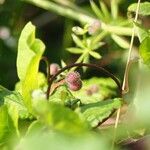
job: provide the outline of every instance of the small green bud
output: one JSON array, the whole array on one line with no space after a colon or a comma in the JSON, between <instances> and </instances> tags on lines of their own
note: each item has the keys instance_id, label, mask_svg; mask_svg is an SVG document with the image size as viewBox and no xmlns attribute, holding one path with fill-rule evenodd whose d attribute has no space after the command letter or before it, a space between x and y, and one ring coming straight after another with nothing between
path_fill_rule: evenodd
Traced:
<instances>
[{"instance_id":1,"label":"small green bud","mask_svg":"<svg viewBox=\"0 0 150 150\"><path fill-rule=\"evenodd\" d=\"M88 31L86 30L81 28L81 27L76 26L72 28L72 31L77 35L82 35L86 33Z\"/></svg>"}]
</instances>

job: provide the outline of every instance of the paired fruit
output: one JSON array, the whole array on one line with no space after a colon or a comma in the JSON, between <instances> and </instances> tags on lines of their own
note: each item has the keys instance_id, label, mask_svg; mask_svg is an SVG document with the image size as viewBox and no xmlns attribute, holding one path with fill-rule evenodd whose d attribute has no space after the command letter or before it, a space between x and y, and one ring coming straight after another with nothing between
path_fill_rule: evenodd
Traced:
<instances>
[{"instance_id":1,"label":"paired fruit","mask_svg":"<svg viewBox=\"0 0 150 150\"><path fill-rule=\"evenodd\" d=\"M82 85L81 77L79 73L76 71L68 73L65 79L65 81L69 89L73 91L77 91L81 89Z\"/></svg>"}]
</instances>

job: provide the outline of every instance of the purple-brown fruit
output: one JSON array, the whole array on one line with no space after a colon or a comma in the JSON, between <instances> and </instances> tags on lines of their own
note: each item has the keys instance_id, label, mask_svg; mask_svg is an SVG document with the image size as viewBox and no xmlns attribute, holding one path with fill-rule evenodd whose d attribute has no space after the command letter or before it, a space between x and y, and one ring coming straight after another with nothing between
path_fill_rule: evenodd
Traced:
<instances>
[{"instance_id":1,"label":"purple-brown fruit","mask_svg":"<svg viewBox=\"0 0 150 150\"><path fill-rule=\"evenodd\" d=\"M54 63L50 64L50 75L54 75L58 72L60 68L58 64Z\"/></svg>"},{"instance_id":2,"label":"purple-brown fruit","mask_svg":"<svg viewBox=\"0 0 150 150\"><path fill-rule=\"evenodd\" d=\"M76 71L74 72L72 72L68 73L65 79L66 83L68 84L72 84L78 82L80 79L80 74Z\"/></svg>"},{"instance_id":3,"label":"purple-brown fruit","mask_svg":"<svg viewBox=\"0 0 150 150\"><path fill-rule=\"evenodd\" d=\"M82 85L82 81L80 80L76 81L78 82L73 83L69 83L67 84L70 90L73 91L77 91L81 89Z\"/></svg>"}]
</instances>

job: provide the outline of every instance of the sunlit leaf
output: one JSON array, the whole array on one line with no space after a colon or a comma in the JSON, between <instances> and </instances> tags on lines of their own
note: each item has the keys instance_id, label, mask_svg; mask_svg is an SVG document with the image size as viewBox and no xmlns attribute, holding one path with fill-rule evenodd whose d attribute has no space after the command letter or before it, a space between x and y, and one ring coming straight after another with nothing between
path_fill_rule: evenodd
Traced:
<instances>
[{"instance_id":1,"label":"sunlit leaf","mask_svg":"<svg viewBox=\"0 0 150 150\"><path fill-rule=\"evenodd\" d=\"M0 144L5 143L7 143L10 139L11 136L16 136L17 132L16 134L16 130L15 128L12 120L8 112L7 106L5 105L4 105L0 107Z\"/></svg>"},{"instance_id":2,"label":"sunlit leaf","mask_svg":"<svg viewBox=\"0 0 150 150\"><path fill-rule=\"evenodd\" d=\"M18 47L17 66L17 70L18 76L20 80L22 83L22 93L24 100L25 105L27 106L30 111L31 111L31 92L36 88L38 88L37 77L38 73L39 65L40 60L45 48L44 44L38 39L35 38L35 25L34 27L30 21L24 28L21 33L21 35L19 39Z\"/></svg>"},{"instance_id":3,"label":"sunlit leaf","mask_svg":"<svg viewBox=\"0 0 150 150\"><path fill-rule=\"evenodd\" d=\"M128 49L130 45L123 37L113 34L111 36L113 40L117 43L117 45L121 47L121 48Z\"/></svg>"},{"instance_id":4,"label":"sunlit leaf","mask_svg":"<svg viewBox=\"0 0 150 150\"><path fill-rule=\"evenodd\" d=\"M40 149L49 150L49 149L56 150L110 150L110 146L106 139L93 133L82 134L82 135L77 137L75 136L69 136L65 134L61 134L60 132L56 132L52 131L46 132L42 134L41 133L41 132L37 130L36 134L34 134L24 138L24 140L21 140L19 144L17 145L16 149L27 150L42 150Z\"/></svg>"},{"instance_id":5,"label":"sunlit leaf","mask_svg":"<svg viewBox=\"0 0 150 150\"><path fill-rule=\"evenodd\" d=\"M73 41L75 42L77 46L81 48L85 48L84 44L82 42L79 37L78 37L74 34L72 34Z\"/></svg>"},{"instance_id":6,"label":"sunlit leaf","mask_svg":"<svg viewBox=\"0 0 150 150\"><path fill-rule=\"evenodd\" d=\"M40 102L36 104L35 111L38 117L40 122L41 122L46 126L50 128L48 129L53 129L57 131L60 131L64 133L73 134L80 134L85 132L86 130L87 132L88 127L79 117L76 113L69 108L62 106L62 105L51 102L50 103L46 101L38 101Z\"/></svg>"},{"instance_id":7,"label":"sunlit leaf","mask_svg":"<svg viewBox=\"0 0 150 150\"><path fill-rule=\"evenodd\" d=\"M113 19L116 19L118 15L118 0L111 0L111 12Z\"/></svg>"},{"instance_id":8,"label":"sunlit leaf","mask_svg":"<svg viewBox=\"0 0 150 150\"><path fill-rule=\"evenodd\" d=\"M100 59L101 57L102 56L98 53L93 51L88 52L90 53L90 55L97 59Z\"/></svg>"},{"instance_id":9,"label":"sunlit leaf","mask_svg":"<svg viewBox=\"0 0 150 150\"><path fill-rule=\"evenodd\" d=\"M141 43L146 37L150 36L150 34L149 30L148 30L140 25L141 24L135 23L136 27L137 27L137 31L138 37Z\"/></svg>"},{"instance_id":10,"label":"sunlit leaf","mask_svg":"<svg viewBox=\"0 0 150 150\"><path fill-rule=\"evenodd\" d=\"M141 44L139 49L140 55L140 56L142 59L144 63L144 64L148 65L149 68L150 66L150 37L148 37L144 39Z\"/></svg>"},{"instance_id":11,"label":"sunlit leaf","mask_svg":"<svg viewBox=\"0 0 150 150\"><path fill-rule=\"evenodd\" d=\"M100 43L95 43L97 44L93 45L94 46L90 48L93 50L96 50L106 44L103 42L98 42Z\"/></svg>"},{"instance_id":12,"label":"sunlit leaf","mask_svg":"<svg viewBox=\"0 0 150 150\"><path fill-rule=\"evenodd\" d=\"M62 68L66 66L67 66L67 65L64 60L61 60L61 64Z\"/></svg>"},{"instance_id":13,"label":"sunlit leaf","mask_svg":"<svg viewBox=\"0 0 150 150\"><path fill-rule=\"evenodd\" d=\"M103 13L103 14L108 22L109 20L110 22L110 14L107 8L107 7L104 2L100 1L99 0L101 8L101 9Z\"/></svg>"},{"instance_id":14,"label":"sunlit leaf","mask_svg":"<svg viewBox=\"0 0 150 150\"><path fill-rule=\"evenodd\" d=\"M51 102L55 102L60 104L64 104L70 101L75 99L75 98L68 89L65 85L61 85L63 86L59 86L53 93L49 98L50 103Z\"/></svg>"},{"instance_id":15,"label":"sunlit leaf","mask_svg":"<svg viewBox=\"0 0 150 150\"><path fill-rule=\"evenodd\" d=\"M7 106L8 112L11 118L15 128L16 128L17 133L19 136L18 125L18 119L21 118L28 118L29 116L27 109L24 105L22 96L17 92L10 91L7 89L1 86L0 87L0 102L4 102L2 104Z\"/></svg>"},{"instance_id":16,"label":"sunlit leaf","mask_svg":"<svg viewBox=\"0 0 150 150\"><path fill-rule=\"evenodd\" d=\"M120 98L116 98L112 100L107 100L99 102L94 103L90 103L85 105L81 107L81 114L85 119L86 120L89 122L92 127L95 127L111 114L114 110L120 108L121 104L121 100Z\"/></svg>"},{"instance_id":17,"label":"sunlit leaf","mask_svg":"<svg viewBox=\"0 0 150 150\"><path fill-rule=\"evenodd\" d=\"M44 129L44 125L41 123L39 122L41 121L36 120L32 122L28 128L27 133L26 131L26 136L38 135L37 134L37 133L41 135L41 134Z\"/></svg>"},{"instance_id":18,"label":"sunlit leaf","mask_svg":"<svg viewBox=\"0 0 150 150\"><path fill-rule=\"evenodd\" d=\"M77 99L80 99L83 104L87 104L101 101L107 99L111 99L112 97L116 97L117 95L116 91L117 87L116 83L110 78L102 78L94 77L92 78L87 80L83 80L83 87L77 92L72 92L73 96ZM92 90L90 89L97 87L97 90L93 93L92 93L88 90Z\"/></svg>"},{"instance_id":19,"label":"sunlit leaf","mask_svg":"<svg viewBox=\"0 0 150 150\"><path fill-rule=\"evenodd\" d=\"M90 1L91 7L94 12L99 18L100 19L104 21L104 19L103 15L101 11L98 7L94 2L93 0Z\"/></svg>"},{"instance_id":20,"label":"sunlit leaf","mask_svg":"<svg viewBox=\"0 0 150 150\"><path fill-rule=\"evenodd\" d=\"M83 50L79 48L77 48L71 47L73 48L67 48L67 52L68 51L71 53L75 54L79 54L83 53Z\"/></svg>"}]
</instances>

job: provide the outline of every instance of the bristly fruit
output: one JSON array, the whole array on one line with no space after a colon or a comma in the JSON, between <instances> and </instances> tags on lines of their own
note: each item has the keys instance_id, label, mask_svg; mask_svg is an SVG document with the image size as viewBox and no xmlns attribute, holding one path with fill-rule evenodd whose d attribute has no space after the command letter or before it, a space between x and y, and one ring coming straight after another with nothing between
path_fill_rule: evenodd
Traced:
<instances>
[{"instance_id":1,"label":"bristly fruit","mask_svg":"<svg viewBox=\"0 0 150 150\"><path fill-rule=\"evenodd\" d=\"M59 71L60 67L58 64L54 63L50 64L50 75L54 75Z\"/></svg>"},{"instance_id":2,"label":"bristly fruit","mask_svg":"<svg viewBox=\"0 0 150 150\"><path fill-rule=\"evenodd\" d=\"M72 91L77 91L81 89L82 85L82 81L80 80L79 79L76 83L72 83L68 84L69 89Z\"/></svg>"},{"instance_id":3,"label":"bristly fruit","mask_svg":"<svg viewBox=\"0 0 150 150\"><path fill-rule=\"evenodd\" d=\"M76 71L68 73L65 79L66 83L72 84L70 83L76 83L79 79L80 81L80 74Z\"/></svg>"},{"instance_id":4,"label":"bristly fruit","mask_svg":"<svg viewBox=\"0 0 150 150\"><path fill-rule=\"evenodd\" d=\"M80 90L82 86L82 82L80 78L80 74L79 73L75 71L76 72L72 72L68 73L68 74L65 79L65 81L70 90L75 91L76 91Z\"/></svg>"}]
</instances>

